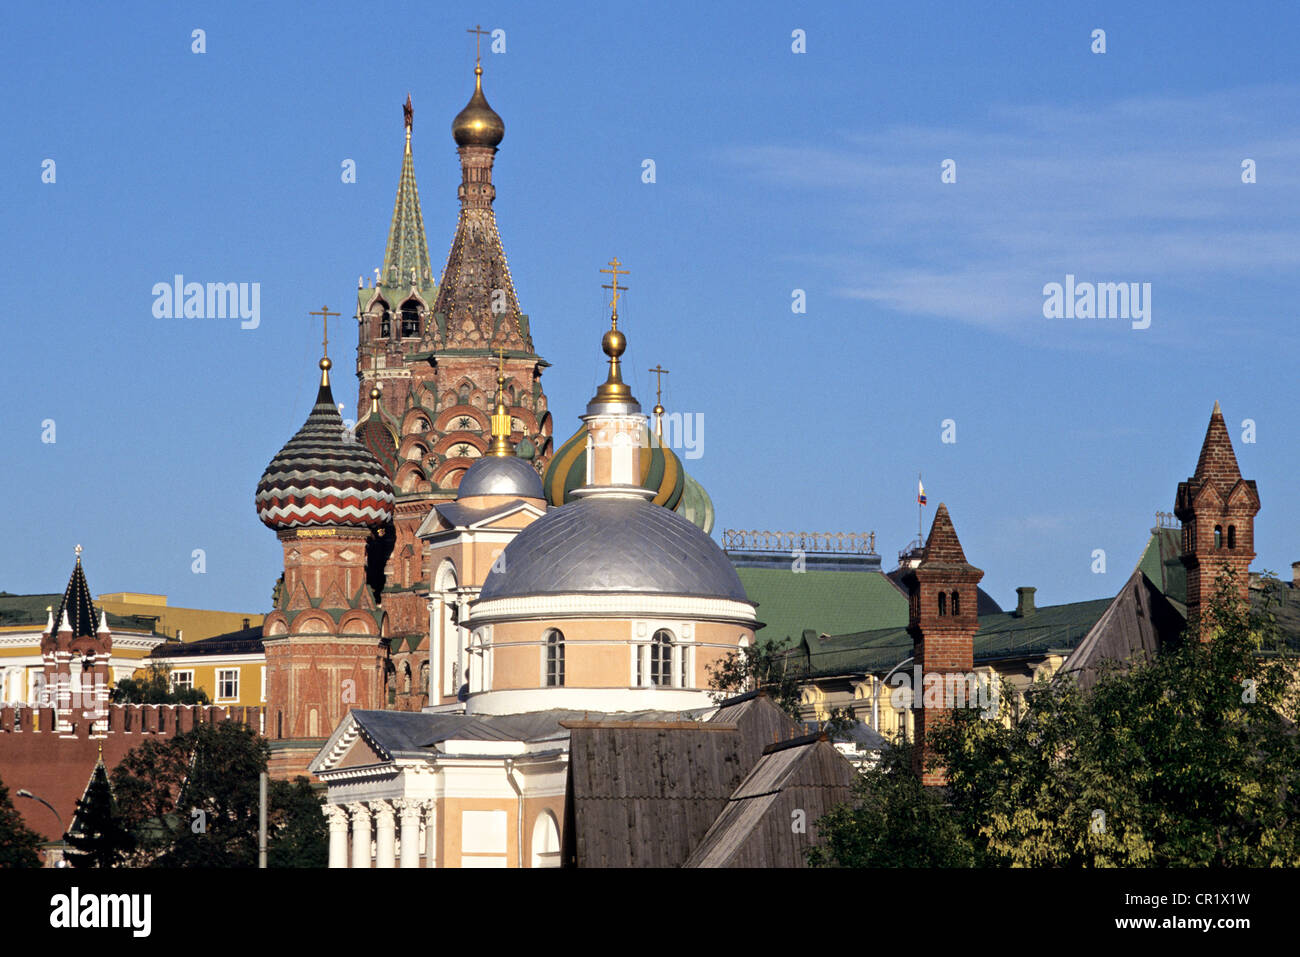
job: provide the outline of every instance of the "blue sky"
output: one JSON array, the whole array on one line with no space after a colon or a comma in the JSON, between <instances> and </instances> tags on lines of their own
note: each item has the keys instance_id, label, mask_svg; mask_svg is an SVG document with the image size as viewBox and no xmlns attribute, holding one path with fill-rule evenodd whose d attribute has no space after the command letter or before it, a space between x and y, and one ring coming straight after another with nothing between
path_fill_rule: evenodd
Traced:
<instances>
[{"instance_id":1,"label":"blue sky","mask_svg":"<svg viewBox=\"0 0 1300 957\"><path fill-rule=\"evenodd\" d=\"M562 442L604 371L598 341L606 323L599 268L615 254L631 269L624 309L630 380L645 405L653 404L653 364L667 367L665 406L704 418L703 456L686 464L713 495L721 528L875 532L886 567L916 533L915 476L922 470L931 505L946 501L969 557L1004 607L1018 585L1037 585L1040 605L1113 594L1136 562L1154 517L1193 469L1213 402L1221 400L1244 474L1260 487L1256 566L1285 573L1300 554L1295 401L1300 127L1296 5L1287 3L1039 4L562 4L52 4L3 12L2 264L12 307L0 360L5 396L0 493L12 505L0 553L0 590L61 591L80 542L92 590L167 592L173 604L264 612L282 561L277 541L255 516L253 492L264 465L306 418L314 393L320 329L306 314L323 303L349 313L357 282L381 263L402 154L401 101L412 94L416 169L432 260L440 270L453 234L459 173L449 125L472 91L472 24L505 31L506 52L485 55L485 92L507 125L495 172L499 226L538 351L553 364L543 380ZM189 280L261 283L261 323L154 318L152 286L179 272ZM1135 330L1126 319L1044 319L1044 284L1078 281L1151 283L1151 327ZM356 342L345 322L332 342L347 366ZM356 388L346 375L336 393L352 416ZM1093 29L1105 29L1106 53L1091 53ZM792 30L806 31L806 54L792 53ZM1255 160L1257 183L1242 183L1242 160ZM805 290L807 313L792 313L792 290ZM206 53L191 53L193 29L205 30ZM356 184L340 181L345 159L356 161ZM943 160L956 162L956 183L941 183ZM943 420L956 421L956 443L941 442ZM1096 548L1107 552L1107 573L1091 571ZM643 160L655 160L656 182L642 183ZM206 572L193 573L193 549L205 550ZM42 183L44 160L55 160L55 183Z\"/></svg>"}]
</instances>

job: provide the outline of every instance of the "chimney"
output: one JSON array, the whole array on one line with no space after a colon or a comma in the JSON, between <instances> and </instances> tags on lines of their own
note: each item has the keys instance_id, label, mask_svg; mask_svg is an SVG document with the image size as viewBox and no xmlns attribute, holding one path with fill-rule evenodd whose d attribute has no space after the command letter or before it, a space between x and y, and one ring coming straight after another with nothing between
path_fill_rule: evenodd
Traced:
<instances>
[{"instance_id":1,"label":"chimney","mask_svg":"<svg viewBox=\"0 0 1300 957\"><path fill-rule=\"evenodd\" d=\"M1300 561L1292 562L1293 586L1300 587Z\"/></svg>"},{"instance_id":2,"label":"chimney","mask_svg":"<svg viewBox=\"0 0 1300 957\"><path fill-rule=\"evenodd\" d=\"M1016 589L1018 599L1016 609L1014 613L1016 617L1027 617L1032 615L1036 612L1035 603L1035 599L1036 587L1023 586Z\"/></svg>"},{"instance_id":3,"label":"chimney","mask_svg":"<svg viewBox=\"0 0 1300 957\"><path fill-rule=\"evenodd\" d=\"M247 616L242 619L242 629L245 630L249 629L250 625L250 620Z\"/></svg>"}]
</instances>

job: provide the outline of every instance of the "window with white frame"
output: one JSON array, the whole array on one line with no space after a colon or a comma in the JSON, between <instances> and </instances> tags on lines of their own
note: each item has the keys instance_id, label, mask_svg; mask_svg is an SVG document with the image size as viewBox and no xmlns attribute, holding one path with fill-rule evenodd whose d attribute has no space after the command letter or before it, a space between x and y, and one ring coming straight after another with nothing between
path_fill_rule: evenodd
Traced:
<instances>
[{"instance_id":1,"label":"window with white frame","mask_svg":"<svg viewBox=\"0 0 1300 957\"><path fill-rule=\"evenodd\" d=\"M672 687L673 661L675 649L672 633L666 629L659 629L654 633L649 648L648 684L652 686Z\"/></svg>"},{"instance_id":2,"label":"window with white frame","mask_svg":"<svg viewBox=\"0 0 1300 957\"><path fill-rule=\"evenodd\" d=\"M194 674L193 670L180 670L171 672L170 679L173 691L182 690L191 690L194 685Z\"/></svg>"},{"instance_id":3,"label":"window with white frame","mask_svg":"<svg viewBox=\"0 0 1300 957\"><path fill-rule=\"evenodd\" d=\"M545 687L563 687L565 682L565 657L564 636L562 632L557 629L549 629L545 635Z\"/></svg>"},{"instance_id":4,"label":"window with white frame","mask_svg":"<svg viewBox=\"0 0 1300 957\"><path fill-rule=\"evenodd\" d=\"M239 668L218 669L216 680L218 700L231 700L239 698Z\"/></svg>"}]
</instances>

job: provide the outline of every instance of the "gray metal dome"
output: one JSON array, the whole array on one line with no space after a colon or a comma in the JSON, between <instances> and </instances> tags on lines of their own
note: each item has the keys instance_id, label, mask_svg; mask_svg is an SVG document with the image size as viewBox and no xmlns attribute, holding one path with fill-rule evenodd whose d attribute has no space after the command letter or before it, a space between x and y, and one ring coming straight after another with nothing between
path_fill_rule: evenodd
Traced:
<instances>
[{"instance_id":1,"label":"gray metal dome","mask_svg":"<svg viewBox=\"0 0 1300 957\"><path fill-rule=\"evenodd\" d=\"M458 498L482 495L506 495L524 498L545 498L541 478L535 469L525 460L512 456L487 456L474 463L465 473L458 487Z\"/></svg>"},{"instance_id":2,"label":"gray metal dome","mask_svg":"<svg viewBox=\"0 0 1300 957\"><path fill-rule=\"evenodd\" d=\"M526 527L504 550L500 571L495 565L480 591L481 600L544 594L601 593L658 594L749 601L738 576L722 549L691 521L666 508L641 499L590 497L556 508Z\"/></svg>"}]
</instances>

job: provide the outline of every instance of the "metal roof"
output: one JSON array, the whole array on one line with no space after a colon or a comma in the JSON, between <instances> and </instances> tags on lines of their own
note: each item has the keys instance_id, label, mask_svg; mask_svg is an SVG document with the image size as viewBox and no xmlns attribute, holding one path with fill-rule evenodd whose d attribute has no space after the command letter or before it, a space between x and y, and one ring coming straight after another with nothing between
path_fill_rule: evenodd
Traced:
<instances>
[{"instance_id":1,"label":"metal roof","mask_svg":"<svg viewBox=\"0 0 1300 957\"><path fill-rule=\"evenodd\" d=\"M494 566L480 592L481 600L544 594L593 593L663 594L749 601L739 578L719 546L689 520L663 507L639 499L590 497L554 509L525 528L505 549L500 568Z\"/></svg>"},{"instance_id":2,"label":"metal roof","mask_svg":"<svg viewBox=\"0 0 1300 957\"><path fill-rule=\"evenodd\" d=\"M493 456L482 457L465 472L458 487L458 499L481 495L508 495L526 498L542 499L544 495L541 478L534 467L524 460L513 456Z\"/></svg>"}]
</instances>

